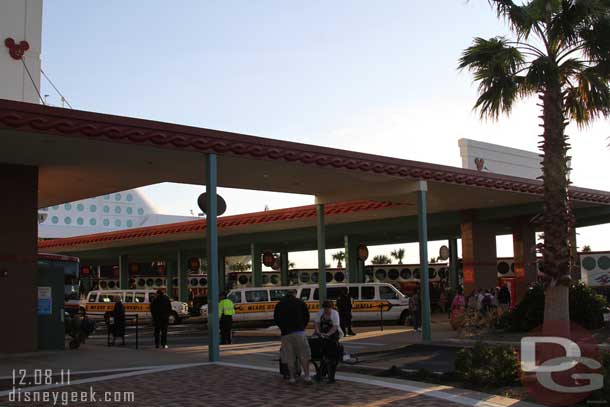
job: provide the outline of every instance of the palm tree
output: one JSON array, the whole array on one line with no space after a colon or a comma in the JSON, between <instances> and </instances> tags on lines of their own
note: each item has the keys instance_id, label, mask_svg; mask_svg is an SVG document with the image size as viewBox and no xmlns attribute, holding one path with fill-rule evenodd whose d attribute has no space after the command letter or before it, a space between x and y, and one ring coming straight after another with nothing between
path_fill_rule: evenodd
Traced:
<instances>
[{"instance_id":1,"label":"palm tree","mask_svg":"<svg viewBox=\"0 0 610 407\"><path fill-rule=\"evenodd\" d=\"M542 179L544 183L544 210L541 221L545 239L539 247L543 255L543 266L545 277L545 321L569 321L568 287L570 282L570 271L575 261L570 256L569 235L574 223L568 192L568 137L565 133L566 126L573 121L580 127L587 126L592 120L610 115L610 2L606 0L531 0L519 5L510 0L489 0L490 5L508 22L514 37L475 38L472 45L464 51L459 61L459 69L470 69L478 86L479 96L474 108L480 112L481 118L497 119L500 113L510 114L514 102L521 98L538 95L543 131L540 147L544 155L542 162Z\"/></svg>"},{"instance_id":2,"label":"palm tree","mask_svg":"<svg viewBox=\"0 0 610 407\"><path fill-rule=\"evenodd\" d=\"M404 248L400 248L391 252L391 256L397 260L398 262L398 264L403 264L402 261L405 255L405 250Z\"/></svg>"},{"instance_id":3,"label":"palm tree","mask_svg":"<svg viewBox=\"0 0 610 407\"><path fill-rule=\"evenodd\" d=\"M376 256L372 258L371 263L374 265L378 265L391 264L391 260L388 256L384 255L376 255Z\"/></svg>"},{"instance_id":4,"label":"palm tree","mask_svg":"<svg viewBox=\"0 0 610 407\"><path fill-rule=\"evenodd\" d=\"M333 254L332 255L332 259L337 261L337 268L342 268L342 261L346 260L345 259L345 253L344 251L340 251Z\"/></svg>"}]
</instances>

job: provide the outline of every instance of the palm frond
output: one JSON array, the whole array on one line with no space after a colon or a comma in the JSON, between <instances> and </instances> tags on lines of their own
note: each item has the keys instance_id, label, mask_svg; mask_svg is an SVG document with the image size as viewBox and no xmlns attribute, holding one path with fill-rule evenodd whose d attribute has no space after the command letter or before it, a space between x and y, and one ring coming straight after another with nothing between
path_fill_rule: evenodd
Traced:
<instances>
[{"instance_id":1,"label":"palm frond","mask_svg":"<svg viewBox=\"0 0 610 407\"><path fill-rule=\"evenodd\" d=\"M550 39L555 42L561 43L565 47L573 47L581 41L579 31L591 26L592 23L607 13L610 5L610 1L606 0L580 0L576 1L570 0L563 0L561 7L553 16L547 31Z\"/></svg>"},{"instance_id":2,"label":"palm frond","mask_svg":"<svg viewBox=\"0 0 610 407\"><path fill-rule=\"evenodd\" d=\"M580 128L588 125L595 119L602 117L610 117L610 78L607 66L594 66L585 69L573 76L578 83L567 88L565 99L565 106L567 114L575 121Z\"/></svg>"},{"instance_id":3,"label":"palm frond","mask_svg":"<svg viewBox=\"0 0 610 407\"><path fill-rule=\"evenodd\" d=\"M475 110L479 110L482 118L487 117L493 119L498 119L500 113L509 113L516 98L526 89L522 87L523 81L517 74L525 63L524 55L515 47L508 45L508 41L501 36L487 40L482 38L475 38L473 45L465 50L457 65L460 70L467 69L473 72L475 81L479 83L479 97L475 105Z\"/></svg>"},{"instance_id":4,"label":"palm frond","mask_svg":"<svg viewBox=\"0 0 610 407\"><path fill-rule=\"evenodd\" d=\"M606 10L606 14L598 18L591 24L584 27L578 30L578 34L582 42L582 49L583 53L588 59L596 61L610 61L610 12ZM610 10L610 4L606 7Z\"/></svg>"},{"instance_id":5,"label":"palm frond","mask_svg":"<svg viewBox=\"0 0 610 407\"><path fill-rule=\"evenodd\" d=\"M540 21L542 16L537 10L536 8L529 5L518 5L510 0L489 0L490 5L496 10L497 16L505 19L508 23L511 29L516 33L518 37L527 39L531 32Z\"/></svg>"}]
</instances>

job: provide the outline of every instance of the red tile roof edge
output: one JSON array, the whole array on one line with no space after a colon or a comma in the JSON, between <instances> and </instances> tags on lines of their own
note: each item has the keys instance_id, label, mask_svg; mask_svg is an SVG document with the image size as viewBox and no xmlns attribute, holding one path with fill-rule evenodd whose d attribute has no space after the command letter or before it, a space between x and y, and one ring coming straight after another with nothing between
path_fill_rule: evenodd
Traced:
<instances>
[{"instance_id":1,"label":"red tile roof edge","mask_svg":"<svg viewBox=\"0 0 610 407\"><path fill-rule=\"evenodd\" d=\"M81 245L110 241L128 240L161 235L175 235L183 233L189 233L197 231L202 232L206 230L206 219L199 219L190 221L145 227L66 238L38 241L38 250L62 247L73 247ZM227 216L218 218L218 230L247 225L280 222L298 219L308 219L316 217L316 209L315 205L304 206ZM405 205L401 203L368 201L355 201L351 202L325 204L325 216L334 216L371 210L376 210Z\"/></svg>"},{"instance_id":2,"label":"red tile roof edge","mask_svg":"<svg viewBox=\"0 0 610 407\"><path fill-rule=\"evenodd\" d=\"M542 195L544 186L541 181L420 162L335 149L202 128L96 113L47 106L0 99L0 128L100 140L110 142L136 144L225 155L244 156L249 158L276 161L296 162L306 165L377 173L414 180L427 180L439 182ZM569 192L572 199L595 203L610 204L610 192L571 187Z\"/></svg>"}]
</instances>

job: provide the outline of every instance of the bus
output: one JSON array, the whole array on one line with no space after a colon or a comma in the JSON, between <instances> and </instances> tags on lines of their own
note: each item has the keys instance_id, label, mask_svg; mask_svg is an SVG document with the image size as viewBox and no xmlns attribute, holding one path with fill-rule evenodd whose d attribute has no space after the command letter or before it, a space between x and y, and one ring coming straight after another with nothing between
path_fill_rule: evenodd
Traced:
<instances>
[{"instance_id":1,"label":"bus","mask_svg":"<svg viewBox=\"0 0 610 407\"><path fill-rule=\"evenodd\" d=\"M79 258L54 254L38 253L37 270L43 274L46 270L53 270L62 269L64 276L64 310L72 315L85 309L81 304L81 287L79 275Z\"/></svg>"}]
</instances>

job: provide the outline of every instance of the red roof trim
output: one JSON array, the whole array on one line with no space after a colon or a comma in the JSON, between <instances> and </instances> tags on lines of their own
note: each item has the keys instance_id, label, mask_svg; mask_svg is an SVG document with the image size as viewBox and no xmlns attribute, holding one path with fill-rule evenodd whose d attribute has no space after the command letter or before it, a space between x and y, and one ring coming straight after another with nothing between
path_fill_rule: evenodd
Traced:
<instances>
[{"instance_id":1,"label":"red roof trim","mask_svg":"<svg viewBox=\"0 0 610 407\"><path fill-rule=\"evenodd\" d=\"M258 159L293 162L309 165L379 173L415 180L427 180L454 184L471 185L492 189L543 195L543 187L540 181L419 162L386 157L251 136L240 134L125 117L80 111L0 99L0 128L100 140L118 143L140 144L166 148L241 156ZM579 188L570 188L570 196L576 200L606 204L610 204L610 193Z\"/></svg>"},{"instance_id":2,"label":"red roof trim","mask_svg":"<svg viewBox=\"0 0 610 407\"><path fill-rule=\"evenodd\" d=\"M39 241L38 246L39 250L62 247L68 247L112 241L131 240L153 236L172 235L195 232L204 232L206 228L206 222L204 218L198 220L146 227L67 238ZM267 224L277 222L289 221L297 219L310 219L316 217L316 210L314 205L228 216L218 218L218 229L224 229L241 226L257 224ZM343 214L397 207L406 204L387 202L365 201L325 204L325 215L330 217Z\"/></svg>"}]
</instances>

